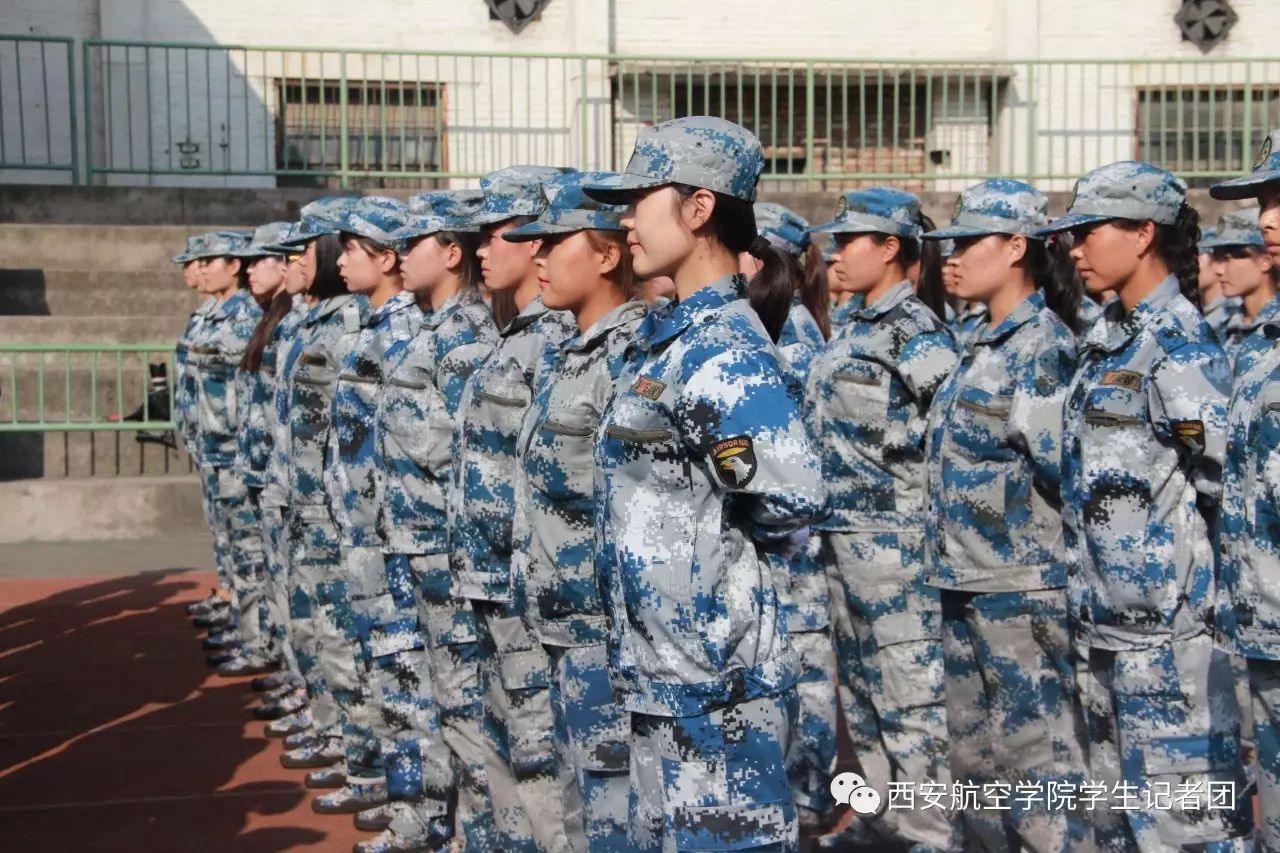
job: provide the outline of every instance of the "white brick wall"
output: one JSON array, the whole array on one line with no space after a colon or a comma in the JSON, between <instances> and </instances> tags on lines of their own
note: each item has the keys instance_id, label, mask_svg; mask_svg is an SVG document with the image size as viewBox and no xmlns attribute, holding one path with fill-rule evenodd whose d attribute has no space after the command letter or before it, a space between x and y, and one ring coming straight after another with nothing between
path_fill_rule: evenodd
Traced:
<instances>
[{"instance_id":1,"label":"white brick wall","mask_svg":"<svg viewBox=\"0 0 1280 853\"><path fill-rule=\"evenodd\" d=\"M935 171L959 175L992 169L1017 174L1033 169L1062 176L1045 188L1063 188L1081 167L1135 155L1136 87L1244 83L1245 65L1058 65L1030 68L1018 59L1197 59L1201 53L1180 38L1172 19L1179 0L898 0L892 3L834 0L555 0L519 37L489 18L482 0L88 0L9 0L0 7L0 32L239 45L299 45L353 49L544 53L617 53L674 57L723 56L833 60L865 68L876 59L963 61L972 93L960 104L958 69L949 69L946 101L939 70L924 95L924 76L914 76L933 130L914 129L916 144L943 161ZM200 54L116 52L94 74L94 161L120 168L180 168L176 143L190 139L203 169L268 170L275 166L277 78L338 78L338 55L214 54L206 81ZM414 67L349 55L349 80L422 79L445 84L448 169L479 172L522 159L607 167L629 150L636 128L670 110L667 91L624 100L614 115L603 61L426 59ZM40 121L27 120L19 133L12 49L0 45L0 121L8 159L15 159L15 139L63 160L69 155L65 67L49 72L49 134ZM1280 27L1280 4L1272 0L1231 0L1242 21L1211 58L1268 56ZM110 175L111 183L270 185L271 176L155 176ZM1252 66L1253 81L1280 83L1280 61ZM26 110L44 101L31 74L23 79ZM0 171L0 180L47 179L48 175ZM987 120L993 87L1001 104L992 127ZM782 157L805 153L785 139L777 143ZM173 69L184 60L192 64L189 77ZM610 130L615 116L623 129L615 139ZM102 109L108 95L112 105L109 123Z\"/></svg>"}]
</instances>

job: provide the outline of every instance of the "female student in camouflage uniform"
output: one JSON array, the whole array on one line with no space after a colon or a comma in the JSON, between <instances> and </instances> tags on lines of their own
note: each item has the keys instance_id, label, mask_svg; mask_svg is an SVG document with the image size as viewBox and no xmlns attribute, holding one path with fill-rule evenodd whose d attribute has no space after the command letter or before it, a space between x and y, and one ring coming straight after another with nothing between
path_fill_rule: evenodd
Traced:
<instances>
[{"instance_id":1,"label":"female student in camouflage uniform","mask_svg":"<svg viewBox=\"0 0 1280 853\"><path fill-rule=\"evenodd\" d=\"M388 360L377 422L383 481L379 519L389 590L404 638L401 652L376 658L373 684L380 693L385 732L382 746L389 799L385 832L358 848L370 852L429 849L456 835L465 852L492 849L492 816L480 742L481 710L474 617L469 602L453 594L448 563L448 498L452 485L452 424L465 381L491 351L497 336L490 313L478 294L479 262L475 255L477 236L461 232L479 202L479 193L465 190L428 193L411 198L409 221L392 236L403 244L401 267L406 292L413 295L424 314L420 331L400 354Z\"/></svg>"},{"instance_id":2,"label":"female student in camouflage uniform","mask_svg":"<svg viewBox=\"0 0 1280 853\"><path fill-rule=\"evenodd\" d=\"M814 448L774 346L791 306L792 286L778 251L757 235L752 205L764 160L759 141L744 128L718 118L694 117L670 121L642 131L626 173L588 185L587 192L607 203L634 202L623 221L638 276L672 275L680 300L650 315L636 333L636 347L601 423L596 452L597 558L609 621L609 670L619 698L631 717L631 846L642 851L689 849L797 850L799 825L784 762L797 709L797 666L763 551L791 553L807 544L803 527L822 516L825 499ZM738 253L748 250L765 262L750 292L739 270Z\"/></svg>"},{"instance_id":3,"label":"female student in camouflage uniform","mask_svg":"<svg viewBox=\"0 0 1280 853\"><path fill-rule=\"evenodd\" d=\"M1119 294L1079 346L1079 369L1066 396L1062 482L1069 607L1083 664L1078 681L1088 727L1087 776L1108 784L1111 796L1092 809L1095 844L1102 849L1164 850L1181 845L1210 845L1214 850L1245 849L1251 824L1240 758L1240 717L1228 654L1216 646L1213 638L1214 566L1211 533L1218 514L1230 377L1227 362L1196 307L1198 217L1186 202L1185 182L1146 162L1120 162L1096 170L1079 179L1068 215L1035 233L1038 237L1070 231L1075 241L1071 254L1088 291L1114 290ZM1212 808L1183 799L1166 808L1127 810L1124 784L1139 792L1158 783L1201 785L1210 782L1232 784L1236 797Z\"/></svg>"},{"instance_id":4,"label":"female student in camouflage uniform","mask_svg":"<svg viewBox=\"0 0 1280 853\"><path fill-rule=\"evenodd\" d=\"M1230 649L1246 658L1256 746L1256 776L1261 819L1254 838L1259 850L1280 850L1280 594L1280 510L1280 333L1280 322L1273 316L1253 334L1237 359L1237 371L1228 416L1228 437L1219 538L1217 628ZM1262 206L1258 222L1261 241L1272 258L1280 263L1280 153L1280 131L1272 131L1251 175L1212 186L1212 196L1225 199L1258 198Z\"/></svg>"},{"instance_id":5,"label":"female student in camouflage uniform","mask_svg":"<svg viewBox=\"0 0 1280 853\"><path fill-rule=\"evenodd\" d=\"M607 669L605 613L596 579L594 555L593 451L602 412L611 395L626 349L647 309L636 299L630 252L619 220L624 208L602 204L583 195L583 184L606 178L610 173L588 172L553 178L543 185L550 204L538 220L503 234L508 242L542 241L535 261L545 306L573 314L579 333L564 345L558 364L548 369L523 422L517 445L516 517L514 523L513 602L551 660L550 697L555 724L557 762L566 799L565 830L571 849L599 853L630 850L627 838L630 717L615 703Z\"/></svg>"},{"instance_id":6,"label":"female student in camouflage uniform","mask_svg":"<svg viewBox=\"0 0 1280 853\"><path fill-rule=\"evenodd\" d=\"M926 477L925 554L929 583L941 590L950 768L954 780L983 787L983 797L962 815L964 846L993 851L1013 849L1070 850L1086 842L1084 810L1023 803L1008 795L1021 783L1078 787L1084 780L1084 724L1075 697L1075 666L1070 644L1060 506L1062 416L1064 395L1076 367L1073 327L1078 318L1079 286L1065 252L1030 234L1047 223L1048 199L1026 183L998 178L964 190L951 226L925 236L956 243L949 260L956 295L977 308L983 323L970 333L957 368L936 394L930 414ZM1013 808L995 809L985 787L995 785Z\"/></svg>"},{"instance_id":7,"label":"female student in camouflage uniform","mask_svg":"<svg viewBox=\"0 0 1280 853\"><path fill-rule=\"evenodd\" d=\"M916 293L907 273L926 253L921 248L922 219L915 195L883 187L845 193L834 221L813 230L834 235L842 269L842 286L863 299L840 335L813 361L805 393L815 432L819 436L824 479L832 490L832 517L823 523L823 559L831 585L831 617L840 673L840 694L856 756L867 783L887 797L890 781L917 786L948 781L939 592L925 585L922 543L925 507L923 481L926 412L935 394L956 363L951 333ZM894 837L933 849L946 850L951 835L947 815L937 809L891 810L827 839L829 844ZM942 301L940 274L925 267L920 281L937 285L932 301Z\"/></svg>"},{"instance_id":8,"label":"female student in camouflage uniform","mask_svg":"<svg viewBox=\"0 0 1280 853\"><path fill-rule=\"evenodd\" d=\"M516 439L521 421L533 398L540 376L575 330L568 313L548 310L540 299L534 256L537 244L506 242L501 235L537 217L545 207L542 183L564 172L556 168L513 166L482 178L483 208L467 221L483 231L479 255L487 288L497 293L512 293L519 313L500 333L495 350L469 378L460 401L455 426L455 483L449 515L452 535L450 562L458 592L471 601L476 621L484 710L485 764L493 807L498 846L507 850L559 850L567 843L555 760L549 690L549 663L545 651L525 626L512 598L513 518L521 509L514 497Z\"/></svg>"},{"instance_id":9,"label":"female student in camouflage uniform","mask_svg":"<svg viewBox=\"0 0 1280 853\"><path fill-rule=\"evenodd\" d=\"M1222 345L1232 363L1233 376L1239 376L1247 372L1257 354L1258 345L1265 350L1271 343L1259 337L1250 345L1250 339L1267 323L1280 317L1280 301L1277 297L1277 269L1275 261L1268 252L1259 225L1259 207L1252 206L1225 214L1220 221L1215 238L1199 242L1199 248L1210 255L1210 268L1226 298L1239 301L1240 311L1230 319L1222 339Z\"/></svg>"}]
</instances>

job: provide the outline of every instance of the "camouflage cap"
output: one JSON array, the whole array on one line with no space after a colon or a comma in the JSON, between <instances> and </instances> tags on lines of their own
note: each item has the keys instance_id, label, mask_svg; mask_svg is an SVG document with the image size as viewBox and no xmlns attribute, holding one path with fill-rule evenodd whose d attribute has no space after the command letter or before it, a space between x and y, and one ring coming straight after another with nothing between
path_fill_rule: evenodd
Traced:
<instances>
[{"instance_id":1,"label":"camouflage cap","mask_svg":"<svg viewBox=\"0 0 1280 853\"><path fill-rule=\"evenodd\" d=\"M542 184L549 179L572 172L570 168L523 165L512 166L489 173L482 178L483 202L480 210L468 218L469 225L476 228L500 223L513 218L527 216L538 217L546 207L546 200L542 190Z\"/></svg>"},{"instance_id":2,"label":"camouflage cap","mask_svg":"<svg viewBox=\"0 0 1280 853\"><path fill-rule=\"evenodd\" d=\"M283 221L259 225L253 232L249 245L238 251L231 253L238 257L259 257L277 254L283 254L285 250L277 247L279 243L294 232L294 223Z\"/></svg>"},{"instance_id":3,"label":"camouflage cap","mask_svg":"<svg viewBox=\"0 0 1280 853\"><path fill-rule=\"evenodd\" d=\"M395 234L407 224L409 213L407 205L397 199L378 196L365 196L354 200L344 208L337 224L339 232L369 239L393 249L401 249L401 241Z\"/></svg>"},{"instance_id":4,"label":"camouflage cap","mask_svg":"<svg viewBox=\"0 0 1280 853\"><path fill-rule=\"evenodd\" d=\"M1034 236L1046 236L1093 224L1121 219L1136 221L1153 221L1159 224L1173 224L1186 200L1187 187L1185 181L1166 170L1142 161L1121 161L1095 169L1077 180L1067 214L1037 231Z\"/></svg>"},{"instance_id":5,"label":"camouflage cap","mask_svg":"<svg viewBox=\"0 0 1280 853\"><path fill-rule=\"evenodd\" d=\"M948 241L998 234L1031 236L1034 231L1048 224L1048 198L1030 185L1016 180L1000 178L986 181L970 187L960 193L950 227L935 230L922 235L926 239Z\"/></svg>"},{"instance_id":6,"label":"camouflage cap","mask_svg":"<svg viewBox=\"0 0 1280 853\"><path fill-rule=\"evenodd\" d=\"M605 172L574 172L545 181L542 189L548 205L537 220L502 234L503 238L511 242L532 241L549 235L566 234L584 230L622 231L621 217L628 209L624 206L607 204L589 197L583 190L584 186L609 178L617 173Z\"/></svg>"},{"instance_id":7,"label":"camouflage cap","mask_svg":"<svg viewBox=\"0 0 1280 853\"><path fill-rule=\"evenodd\" d=\"M831 264L836 261L836 254L834 248L830 246L824 249L823 249L821 253L824 263Z\"/></svg>"},{"instance_id":8,"label":"camouflage cap","mask_svg":"<svg viewBox=\"0 0 1280 853\"><path fill-rule=\"evenodd\" d=\"M720 118L705 116L694 116L667 121L641 131L625 172L586 187L588 193L607 203L627 203L635 192L675 184L681 184L706 189L750 202L755 202L758 181L764 166L762 146L756 136L742 126Z\"/></svg>"},{"instance_id":9,"label":"camouflage cap","mask_svg":"<svg viewBox=\"0 0 1280 853\"><path fill-rule=\"evenodd\" d=\"M771 245L788 254L798 257L804 253L811 241L808 221L781 204L766 202L759 202L754 205L755 220L758 233L769 241Z\"/></svg>"},{"instance_id":10,"label":"camouflage cap","mask_svg":"<svg viewBox=\"0 0 1280 853\"><path fill-rule=\"evenodd\" d=\"M1214 199L1233 200L1258 197L1261 189L1264 185L1280 182L1280 128L1271 131L1261 145L1255 157L1252 174L1214 184L1210 188L1210 194Z\"/></svg>"},{"instance_id":11,"label":"camouflage cap","mask_svg":"<svg viewBox=\"0 0 1280 853\"><path fill-rule=\"evenodd\" d=\"M891 187L875 187L846 192L841 196L836 215L832 221L811 229L811 233L881 233L900 237L918 239L922 230L919 224L920 202L915 195Z\"/></svg>"},{"instance_id":12,"label":"camouflage cap","mask_svg":"<svg viewBox=\"0 0 1280 853\"><path fill-rule=\"evenodd\" d=\"M435 191L411 196L408 205L409 215L404 226L397 230L393 235L397 240L404 242L447 231L459 232L476 230L471 224L471 218L478 213L483 202L483 191L476 189L461 189Z\"/></svg>"},{"instance_id":13,"label":"camouflage cap","mask_svg":"<svg viewBox=\"0 0 1280 853\"><path fill-rule=\"evenodd\" d=\"M301 229L301 223L285 223L287 227L274 242L262 244L262 249L274 254L282 254L287 255L300 253L304 248L296 239Z\"/></svg>"},{"instance_id":14,"label":"camouflage cap","mask_svg":"<svg viewBox=\"0 0 1280 853\"><path fill-rule=\"evenodd\" d=\"M207 242L208 234L201 234L188 236L185 251L173 257L172 262L180 264L185 264L197 259L204 250Z\"/></svg>"},{"instance_id":15,"label":"camouflage cap","mask_svg":"<svg viewBox=\"0 0 1280 853\"><path fill-rule=\"evenodd\" d=\"M1258 224L1261 211L1259 206L1254 205L1226 213L1220 218L1216 234L1210 238L1203 235L1198 247L1200 252L1212 251L1216 249L1249 246L1265 249L1266 243Z\"/></svg>"},{"instance_id":16,"label":"camouflage cap","mask_svg":"<svg viewBox=\"0 0 1280 853\"><path fill-rule=\"evenodd\" d=\"M204 245L197 252L188 252L192 259L239 256L240 252L248 247L251 235L245 232L231 231L214 231L203 235Z\"/></svg>"},{"instance_id":17,"label":"camouflage cap","mask_svg":"<svg viewBox=\"0 0 1280 853\"><path fill-rule=\"evenodd\" d=\"M301 247L310 241L326 234L335 234L339 230L337 226L345 208L356 199L352 196L338 196L318 198L304 206L300 212L300 219L292 235L281 241L283 245L294 248Z\"/></svg>"}]
</instances>

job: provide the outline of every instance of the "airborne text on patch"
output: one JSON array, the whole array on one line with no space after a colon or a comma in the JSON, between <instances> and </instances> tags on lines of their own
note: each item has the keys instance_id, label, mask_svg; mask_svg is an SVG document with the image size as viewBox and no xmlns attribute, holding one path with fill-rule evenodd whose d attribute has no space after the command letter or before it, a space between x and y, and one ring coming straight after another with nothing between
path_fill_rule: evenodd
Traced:
<instances>
[{"instance_id":1,"label":"airborne text on patch","mask_svg":"<svg viewBox=\"0 0 1280 853\"><path fill-rule=\"evenodd\" d=\"M747 436L739 436L720 441L713 445L710 452L716 474L725 486L732 488L741 488L747 485L755 475L758 467L751 438Z\"/></svg>"},{"instance_id":2,"label":"airborne text on patch","mask_svg":"<svg viewBox=\"0 0 1280 853\"><path fill-rule=\"evenodd\" d=\"M641 396L654 401L658 400L667 387L665 383L645 377L641 376L636 381L633 386L633 390Z\"/></svg>"},{"instance_id":3,"label":"airborne text on patch","mask_svg":"<svg viewBox=\"0 0 1280 853\"><path fill-rule=\"evenodd\" d=\"M1142 387L1142 374L1128 370L1107 371L1103 377L1101 384L1122 387L1134 391L1140 391Z\"/></svg>"}]
</instances>

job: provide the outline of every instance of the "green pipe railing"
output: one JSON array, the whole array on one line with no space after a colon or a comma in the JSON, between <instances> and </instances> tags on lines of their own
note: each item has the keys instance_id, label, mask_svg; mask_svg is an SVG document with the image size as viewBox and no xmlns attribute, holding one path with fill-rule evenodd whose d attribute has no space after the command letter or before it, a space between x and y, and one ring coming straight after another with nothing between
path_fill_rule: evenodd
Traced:
<instances>
[{"instance_id":1,"label":"green pipe railing","mask_svg":"<svg viewBox=\"0 0 1280 853\"><path fill-rule=\"evenodd\" d=\"M82 41L77 78L69 40L0 35L0 41L66 48L66 71L38 78L52 89L65 86L70 138L83 129L85 182L108 182L112 175L147 176L162 184L177 176L207 178L211 184L237 177L284 185L428 184L470 179L512 162L556 163L586 168L622 168L640 129L668 118L707 112L739 121L760 136L767 154L765 182L773 187L829 191L853 184L889 180L920 189L956 189L977 179L1004 174L1064 190L1079 174L1108 161L1137 157L1156 162L1198 182L1246 172L1266 131L1280 125L1280 58L1145 60L936 60L417 51L91 39ZM36 110L31 102L13 103L0 49L0 111L6 131L50 125L62 113ZM50 166L32 152L9 146L0 153L0 169L64 168L79 176L76 152ZM20 54L35 69L54 67L27 45Z\"/></svg>"},{"instance_id":2,"label":"green pipe railing","mask_svg":"<svg viewBox=\"0 0 1280 853\"><path fill-rule=\"evenodd\" d=\"M74 39L60 37L0 34L0 169L65 175L71 183L79 183L78 146L79 133L74 72Z\"/></svg>"},{"instance_id":3,"label":"green pipe railing","mask_svg":"<svg viewBox=\"0 0 1280 853\"><path fill-rule=\"evenodd\" d=\"M175 346L171 344L0 344L0 433L165 430L174 429L174 421L166 415L173 411L176 379ZM151 365L164 365L163 389L152 384Z\"/></svg>"}]
</instances>

